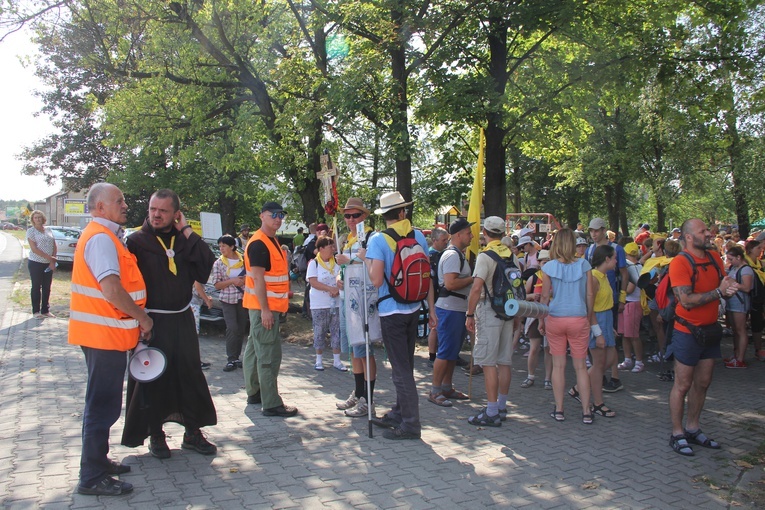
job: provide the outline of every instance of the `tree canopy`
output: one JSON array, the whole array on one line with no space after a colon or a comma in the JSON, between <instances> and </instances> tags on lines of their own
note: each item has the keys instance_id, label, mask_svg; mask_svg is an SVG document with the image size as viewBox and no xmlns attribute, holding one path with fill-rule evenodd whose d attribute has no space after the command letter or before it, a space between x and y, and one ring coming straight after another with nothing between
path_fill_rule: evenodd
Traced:
<instances>
[{"instance_id":1,"label":"tree canopy","mask_svg":"<svg viewBox=\"0 0 765 510\"><path fill-rule=\"evenodd\" d=\"M320 155L326 151L339 163L339 197L360 196L373 207L381 193L394 189L415 200L419 218L428 218L440 205L463 205L472 184L480 127L486 131L485 213L550 212L572 225L596 215L606 218L612 229L628 233L636 223L650 222L661 232L695 214L710 222L736 223L744 234L765 212L759 181L763 157L763 6L753 0L715 0L692 4L671 0L540 1L314 0L207 1L97 0L62 2L43 0L34 3L7 1L0 22L6 32L32 24L42 56L36 72L48 88L38 92L58 131L22 151L26 173L62 178L68 187L78 190L105 179L118 184L137 204L159 186L175 188L189 211L212 210L222 213L225 231L234 232L236 223L255 221L260 202L271 199L288 203L306 223L324 218L319 179Z\"/></svg>"}]
</instances>

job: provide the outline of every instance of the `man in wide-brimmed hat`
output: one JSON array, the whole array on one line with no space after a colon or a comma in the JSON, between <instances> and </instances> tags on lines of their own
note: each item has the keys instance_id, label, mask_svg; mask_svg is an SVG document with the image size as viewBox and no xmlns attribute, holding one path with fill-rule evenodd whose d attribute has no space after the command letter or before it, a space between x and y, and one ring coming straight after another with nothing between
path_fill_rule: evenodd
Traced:
<instances>
[{"instance_id":1,"label":"man in wide-brimmed hat","mask_svg":"<svg viewBox=\"0 0 765 510\"><path fill-rule=\"evenodd\" d=\"M367 390L366 343L349 346L349 333L346 328L344 303L340 308L340 319L341 352L351 352L351 361L355 384L355 389L346 400L336 404L337 408L344 411L345 415L351 417L366 417L370 406L372 406L372 415L375 415L373 398L377 369L373 350L370 344L368 375L369 379L369 393ZM338 262L345 265L360 264L365 260L367 242L373 231L369 226L365 226L365 235L358 239L357 234L357 225L363 222L368 217L370 212L361 199L356 197L352 197L347 200L346 204L341 210L349 233L341 240L337 257ZM345 303L345 291L341 290L341 300ZM350 335L358 335L358 332L351 332Z\"/></svg>"},{"instance_id":2,"label":"man in wide-brimmed hat","mask_svg":"<svg viewBox=\"0 0 765 510\"><path fill-rule=\"evenodd\" d=\"M374 424L390 429L384 432L383 437L390 439L419 439L421 435L421 426L419 416L419 398L413 374L414 353L417 337L417 331L420 303L402 303L390 298L391 292L388 283L391 275L395 252L395 242L391 236L385 233L372 236L369 240L366 255L371 283L378 288L378 307L381 323L383 340L392 368L392 378L396 391L396 402L391 411L378 419L373 419ZM374 212L383 216L387 227L401 237L409 235L413 230L410 222L407 218L407 209L413 202L405 200L399 192L391 192L383 195L380 200L380 208ZM427 297L430 327L434 328L437 324L434 303L433 288L431 283ZM414 230L414 237L425 255L429 252L425 236L418 230Z\"/></svg>"}]
</instances>

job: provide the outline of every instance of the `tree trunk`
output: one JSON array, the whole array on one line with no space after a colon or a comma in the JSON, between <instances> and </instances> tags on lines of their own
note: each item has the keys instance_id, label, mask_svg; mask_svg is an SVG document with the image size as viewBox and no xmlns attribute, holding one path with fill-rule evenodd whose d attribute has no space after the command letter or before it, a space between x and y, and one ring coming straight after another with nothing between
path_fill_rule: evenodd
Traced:
<instances>
[{"instance_id":1,"label":"tree trunk","mask_svg":"<svg viewBox=\"0 0 765 510\"><path fill-rule=\"evenodd\" d=\"M507 211L506 162L506 153L504 142L507 130L503 128L501 109L500 105L492 105L490 112L487 116L487 127L485 132L486 144L485 166L484 209L486 216L495 215L504 218ZM490 17L488 40L490 55L489 72L497 98L504 97L508 76L507 68L508 64L507 35L509 20L502 17Z\"/></svg>"},{"instance_id":2,"label":"tree trunk","mask_svg":"<svg viewBox=\"0 0 765 510\"><path fill-rule=\"evenodd\" d=\"M408 127L408 75L406 67L406 45L409 37L405 35L407 27L401 26L403 14L394 10L391 17L396 27L398 40L390 50L392 75L394 90L392 121L390 135L395 154L396 178L396 188L407 202L412 200L412 169L410 139ZM410 207L408 215L411 219L412 212Z\"/></svg>"},{"instance_id":3,"label":"tree trunk","mask_svg":"<svg viewBox=\"0 0 765 510\"><path fill-rule=\"evenodd\" d=\"M666 225L666 206L663 199L660 198L660 195L657 194L656 202L657 222L656 228L655 232L668 232Z\"/></svg>"}]
</instances>

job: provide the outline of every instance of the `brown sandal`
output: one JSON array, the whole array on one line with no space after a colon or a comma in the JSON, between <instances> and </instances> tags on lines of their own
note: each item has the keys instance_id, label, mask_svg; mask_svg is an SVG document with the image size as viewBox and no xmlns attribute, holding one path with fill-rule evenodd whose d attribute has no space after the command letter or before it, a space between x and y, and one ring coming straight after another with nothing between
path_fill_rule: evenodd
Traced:
<instances>
[{"instance_id":1,"label":"brown sandal","mask_svg":"<svg viewBox=\"0 0 765 510\"><path fill-rule=\"evenodd\" d=\"M431 394L427 397L429 401L439 406L444 407L452 407L453 403L445 397L446 396L442 393Z\"/></svg>"}]
</instances>

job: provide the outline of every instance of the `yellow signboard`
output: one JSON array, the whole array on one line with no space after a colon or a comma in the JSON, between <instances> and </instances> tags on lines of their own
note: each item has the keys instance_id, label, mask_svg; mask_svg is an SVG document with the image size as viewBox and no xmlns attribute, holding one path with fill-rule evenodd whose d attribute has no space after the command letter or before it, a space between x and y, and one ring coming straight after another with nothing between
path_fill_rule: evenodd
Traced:
<instances>
[{"instance_id":1,"label":"yellow signboard","mask_svg":"<svg viewBox=\"0 0 765 510\"><path fill-rule=\"evenodd\" d=\"M64 212L65 216L89 216L86 205L86 201L82 200L65 200L64 207Z\"/></svg>"},{"instance_id":2,"label":"yellow signboard","mask_svg":"<svg viewBox=\"0 0 765 510\"><path fill-rule=\"evenodd\" d=\"M202 225L200 221L196 220L187 219L187 224L191 227L194 232L201 236L202 234Z\"/></svg>"}]
</instances>

